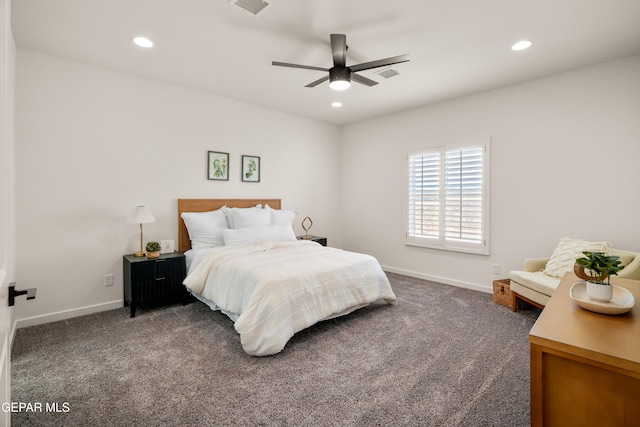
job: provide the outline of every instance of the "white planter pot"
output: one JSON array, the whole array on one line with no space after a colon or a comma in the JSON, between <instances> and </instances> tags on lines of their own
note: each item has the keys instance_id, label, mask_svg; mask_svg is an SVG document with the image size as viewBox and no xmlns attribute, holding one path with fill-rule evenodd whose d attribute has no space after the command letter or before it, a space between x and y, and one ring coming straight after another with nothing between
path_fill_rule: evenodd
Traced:
<instances>
[{"instance_id":1,"label":"white planter pot","mask_svg":"<svg viewBox=\"0 0 640 427\"><path fill-rule=\"evenodd\" d=\"M604 302L608 302L612 300L613 296L613 286L604 284L598 284L587 281L586 283L587 289L587 296L591 299L595 301Z\"/></svg>"}]
</instances>

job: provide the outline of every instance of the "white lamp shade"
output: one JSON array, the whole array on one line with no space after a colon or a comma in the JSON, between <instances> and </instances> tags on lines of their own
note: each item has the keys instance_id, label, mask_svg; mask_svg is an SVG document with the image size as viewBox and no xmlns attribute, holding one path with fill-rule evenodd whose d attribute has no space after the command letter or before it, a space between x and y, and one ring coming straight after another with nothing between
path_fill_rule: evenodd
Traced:
<instances>
[{"instance_id":1,"label":"white lamp shade","mask_svg":"<svg viewBox=\"0 0 640 427\"><path fill-rule=\"evenodd\" d=\"M127 220L128 223L135 223L140 224L154 222L155 220L151 212L147 206L136 206L132 211Z\"/></svg>"}]
</instances>

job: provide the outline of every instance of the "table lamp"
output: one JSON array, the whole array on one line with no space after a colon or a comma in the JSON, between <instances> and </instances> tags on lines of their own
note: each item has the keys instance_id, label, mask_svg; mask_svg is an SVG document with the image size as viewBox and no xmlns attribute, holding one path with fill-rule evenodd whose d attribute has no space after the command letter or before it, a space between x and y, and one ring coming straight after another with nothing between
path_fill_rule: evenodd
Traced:
<instances>
[{"instance_id":1,"label":"table lamp","mask_svg":"<svg viewBox=\"0 0 640 427\"><path fill-rule=\"evenodd\" d=\"M155 221L155 219L147 206L136 206L132 211L127 220L128 223L136 223L140 225L140 251L133 254L136 257L140 257L144 256L143 246L143 242L142 223L150 223Z\"/></svg>"}]
</instances>

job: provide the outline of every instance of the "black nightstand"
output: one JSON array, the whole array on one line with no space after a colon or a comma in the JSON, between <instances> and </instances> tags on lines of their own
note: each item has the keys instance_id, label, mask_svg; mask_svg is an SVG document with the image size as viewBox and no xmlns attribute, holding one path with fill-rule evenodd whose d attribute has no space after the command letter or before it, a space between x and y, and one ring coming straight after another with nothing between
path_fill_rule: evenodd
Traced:
<instances>
[{"instance_id":1,"label":"black nightstand","mask_svg":"<svg viewBox=\"0 0 640 427\"><path fill-rule=\"evenodd\" d=\"M145 257L135 257L131 255L123 255L124 293L125 304L130 306L131 317L135 317L135 311L138 304L144 303L155 300L164 299L171 301L181 300L184 304L187 300L187 291L182 283L186 275L185 256L177 251L172 253L162 254L159 258L149 259Z\"/></svg>"},{"instance_id":2,"label":"black nightstand","mask_svg":"<svg viewBox=\"0 0 640 427\"><path fill-rule=\"evenodd\" d=\"M327 246L327 239L326 237L314 236L310 235L308 236L297 236L298 241L299 240L310 240L319 243L323 246Z\"/></svg>"}]
</instances>

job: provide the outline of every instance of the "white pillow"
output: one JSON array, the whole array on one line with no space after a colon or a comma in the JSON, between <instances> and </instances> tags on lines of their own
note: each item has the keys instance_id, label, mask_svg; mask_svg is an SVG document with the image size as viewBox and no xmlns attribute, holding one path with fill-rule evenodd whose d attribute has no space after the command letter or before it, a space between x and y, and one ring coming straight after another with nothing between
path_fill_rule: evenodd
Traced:
<instances>
[{"instance_id":1,"label":"white pillow","mask_svg":"<svg viewBox=\"0 0 640 427\"><path fill-rule=\"evenodd\" d=\"M225 208L224 210L229 228L234 229L270 225L271 221L269 211L262 208L260 204L255 207L247 208Z\"/></svg>"},{"instance_id":2,"label":"white pillow","mask_svg":"<svg viewBox=\"0 0 640 427\"><path fill-rule=\"evenodd\" d=\"M576 259L584 256L583 251L610 253L610 244L606 242L592 242L564 237L557 245L551 257L545 266L544 273L550 276L555 277L562 278L566 272L573 271L574 266Z\"/></svg>"},{"instance_id":3,"label":"white pillow","mask_svg":"<svg viewBox=\"0 0 640 427\"><path fill-rule=\"evenodd\" d=\"M184 221L190 237L192 249L198 249L209 248L219 246L224 246L222 234L222 229L228 228L226 217L222 209L205 212L183 212L181 215Z\"/></svg>"},{"instance_id":4,"label":"white pillow","mask_svg":"<svg viewBox=\"0 0 640 427\"><path fill-rule=\"evenodd\" d=\"M271 221L271 225L292 225L296 215L296 212L289 210L279 210L271 208L267 204L264 209L269 210L270 214Z\"/></svg>"},{"instance_id":5,"label":"white pillow","mask_svg":"<svg viewBox=\"0 0 640 427\"><path fill-rule=\"evenodd\" d=\"M225 245L231 246L255 242L272 241L295 241L296 237L291 226L289 225L267 225L269 226L254 227L238 229L223 229L222 232Z\"/></svg>"}]
</instances>

